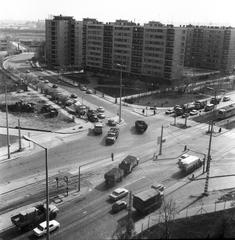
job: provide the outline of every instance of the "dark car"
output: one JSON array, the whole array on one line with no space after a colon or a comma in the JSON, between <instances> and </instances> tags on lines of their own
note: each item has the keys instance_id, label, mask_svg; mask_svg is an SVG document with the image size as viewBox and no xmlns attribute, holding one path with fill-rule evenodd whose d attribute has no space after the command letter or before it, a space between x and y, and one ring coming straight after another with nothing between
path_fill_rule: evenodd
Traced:
<instances>
[{"instance_id":1,"label":"dark car","mask_svg":"<svg viewBox=\"0 0 235 240\"><path fill-rule=\"evenodd\" d=\"M53 84L52 87L54 88L58 88L58 85L57 84Z\"/></svg>"},{"instance_id":2,"label":"dark car","mask_svg":"<svg viewBox=\"0 0 235 240\"><path fill-rule=\"evenodd\" d=\"M124 201L120 200L116 202L112 205L112 208L113 212L118 212L122 210L127 208L127 203Z\"/></svg>"}]
</instances>

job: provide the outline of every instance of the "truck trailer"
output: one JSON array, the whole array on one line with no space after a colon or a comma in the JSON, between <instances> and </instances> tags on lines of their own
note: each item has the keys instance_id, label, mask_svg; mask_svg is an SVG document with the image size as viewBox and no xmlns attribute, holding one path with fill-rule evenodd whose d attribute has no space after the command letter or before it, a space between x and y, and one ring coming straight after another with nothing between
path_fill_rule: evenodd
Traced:
<instances>
[{"instance_id":1,"label":"truck trailer","mask_svg":"<svg viewBox=\"0 0 235 240\"><path fill-rule=\"evenodd\" d=\"M179 168L184 171L187 172L191 172L198 168L202 166L202 161L199 157L190 155L186 158L181 160L181 162L179 164Z\"/></svg>"},{"instance_id":2,"label":"truck trailer","mask_svg":"<svg viewBox=\"0 0 235 240\"><path fill-rule=\"evenodd\" d=\"M139 158L135 156L128 155L119 165L119 168L124 170L125 174L131 173L133 168L139 164Z\"/></svg>"},{"instance_id":3,"label":"truck trailer","mask_svg":"<svg viewBox=\"0 0 235 240\"><path fill-rule=\"evenodd\" d=\"M12 216L11 219L12 223L20 230L24 229L25 230L31 230L37 226L37 225L46 220L46 206L42 204L38 205L22 211L18 214ZM49 205L49 216L50 220L55 219L59 210L56 206L52 205Z\"/></svg>"},{"instance_id":4,"label":"truck trailer","mask_svg":"<svg viewBox=\"0 0 235 240\"><path fill-rule=\"evenodd\" d=\"M105 177L105 182L106 184L115 185L117 182L121 182L123 178L124 174L124 170L121 169L117 167L116 167L112 169L106 173L105 172L104 179Z\"/></svg>"},{"instance_id":5,"label":"truck trailer","mask_svg":"<svg viewBox=\"0 0 235 240\"><path fill-rule=\"evenodd\" d=\"M161 191L151 188L134 195L133 198L133 207L139 212L144 214L150 212L155 208L159 206L161 206L164 195Z\"/></svg>"}]
</instances>

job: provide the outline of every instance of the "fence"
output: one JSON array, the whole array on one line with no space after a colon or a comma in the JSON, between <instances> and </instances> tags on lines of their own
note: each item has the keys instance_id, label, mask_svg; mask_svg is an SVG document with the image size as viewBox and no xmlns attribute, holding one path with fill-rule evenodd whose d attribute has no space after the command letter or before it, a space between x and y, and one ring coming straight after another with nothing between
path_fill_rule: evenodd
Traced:
<instances>
[{"instance_id":1,"label":"fence","mask_svg":"<svg viewBox=\"0 0 235 240\"><path fill-rule=\"evenodd\" d=\"M206 205L201 203L201 206L193 207L189 207L185 208L174 215L173 215L171 220L174 220L182 218L193 217L193 216L205 214L213 212L225 210L231 208L231 201L225 201L223 202ZM154 216L151 216L140 221L135 224L135 229L137 233L138 234L148 230L148 229L157 224L165 221L165 219L159 214L158 214Z\"/></svg>"}]
</instances>

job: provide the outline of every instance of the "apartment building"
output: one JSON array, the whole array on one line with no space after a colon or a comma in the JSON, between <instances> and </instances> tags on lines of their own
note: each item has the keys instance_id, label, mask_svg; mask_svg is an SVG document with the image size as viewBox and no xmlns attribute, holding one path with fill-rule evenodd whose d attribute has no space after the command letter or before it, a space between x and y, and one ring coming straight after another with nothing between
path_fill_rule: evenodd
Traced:
<instances>
[{"instance_id":1,"label":"apartment building","mask_svg":"<svg viewBox=\"0 0 235 240\"><path fill-rule=\"evenodd\" d=\"M60 15L55 17L52 19L46 19L46 56L49 69L58 68L62 68L65 66L81 66L82 62L82 33L83 21L76 21L73 17Z\"/></svg>"},{"instance_id":2,"label":"apartment building","mask_svg":"<svg viewBox=\"0 0 235 240\"><path fill-rule=\"evenodd\" d=\"M133 22L129 22L125 20L117 20L116 22L104 24L96 21L93 21L86 24L84 35L84 39L86 39L86 48L84 47L83 63L85 70L97 73L109 74L113 74L120 71L120 67L117 64L121 65L124 74L130 77L139 78L170 79L174 76L174 70L175 66L183 66L184 53L186 38L186 30L181 28L173 28L173 26L165 26L158 22L150 22L142 26Z\"/></svg>"},{"instance_id":3,"label":"apartment building","mask_svg":"<svg viewBox=\"0 0 235 240\"><path fill-rule=\"evenodd\" d=\"M150 21L142 26L134 22L123 20L117 20L114 22L102 23L93 18L85 18L81 21L77 21L71 17L62 16L60 15L51 20L46 20L46 49L49 68L61 67L70 65L81 66L89 72L112 75L120 73L120 68L117 64L122 66L123 76L150 81L160 80L169 81L177 77L178 68L188 67L203 68L228 72L234 70L235 60L235 30L231 28L225 28L189 25L176 27L172 25L165 25L156 21Z\"/></svg>"},{"instance_id":4,"label":"apartment building","mask_svg":"<svg viewBox=\"0 0 235 240\"><path fill-rule=\"evenodd\" d=\"M184 27L187 29L187 39L185 53L185 64L183 65L190 67L203 68L215 70L219 70L225 72L232 72L234 68L235 64L235 29L228 27L201 26L196 26L188 25Z\"/></svg>"}]
</instances>

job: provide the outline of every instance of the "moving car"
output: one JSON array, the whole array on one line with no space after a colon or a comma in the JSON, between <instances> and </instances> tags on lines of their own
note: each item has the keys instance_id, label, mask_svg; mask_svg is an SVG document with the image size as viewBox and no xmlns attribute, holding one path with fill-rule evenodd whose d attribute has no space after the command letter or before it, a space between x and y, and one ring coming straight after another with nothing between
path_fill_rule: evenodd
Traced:
<instances>
[{"instance_id":1,"label":"moving car","mask_svg":"<svg viewBox=\"0 0 235 240\"><path fill-rule=\"evenodd\" d=\"M47 227L47 222L45 221L40 224L39 225L39 226L33 229L33 233L37 236L39 237L41 236L45 236L47 232L46 225ZM59 224L56 220L52 220L50 221L49 222L49 232L51 232L59 228L60 226L60 222Z\"/></svg>"},{"instance_id":2,"label":"moving car","mask_svg":"<svg viewBox=\"0 0 235 240\"><path fill-rule=\"evenodd\" d=\"M49 83L49 80L45 80L44 83Z\"/></svg>"},{"instance_id":3,"label":"moving car","mask_svg":"<svg viewBox=\"0 0 235 240\"><path fill-rule=\"evenodd\" d=\"M58 88L58 85L57 84L53 84L52 87L54 88Z\"/></svg>"},{"instance_id":4,"label":"moving car","mask_svg":"<svg viewBox=\"0 0 235 240\"><path fill-rule=\"evenodd\" d=\"M99 112L105 112L105 109L102 107L98 107L97 110Z\"/></svg>"},{"instance_id":5,"label":"moving car","mask_svg":"<svg viewBox=\"0 0 235 240\"><path fill-rule=\"evenodd\" d=\"M26 73L30 73L30 69L29 71L27 68Z\"/></svg>"},{"instance_id":6,"label":"moving car","mask_svg":"<svg viewBox=\"0 0 235 240\"><path fill-rule=\"evenodd\" d=\"M176 112L172 109L167 109L165 113L166 114L171 114Z\"/></svg>"},{"instance_id":7,"label":"moving car","mask_svg":"<svg viewBox=\"0 0 235 240\"><path fill-rule=\"evenodd\" d=\"M112 200L116 200L115 201L120 199L128 195L129 191L127 189L123 188L118 188L112 192L109 196Z\"/></svg>"},{"instance_id":8,"label":"moving car","mask_svg":"<svg viewBox=\"0 0 235 240\"><path fill-rule=\"evenodd\" d=\"M116 126L117 124L115 120L113 119L109 119L108 122L109 125L112 126Z\"/></svg>"},{"instance_id":9,"label":"moving car","mask_svg":"<svg viewBox=\"0 0 235 240\"><path fill-rule=\"evenodd\" d=\"M43 80L43 77L42 76L38 76L38 79Z\"/></svg>"},{"instance_id":10,"label":"moving car","mask_svg":"<svg viewBox=\"0 0 235 240\"><path fill-rule=\"evenodd\" d=\"M191 116L197 115L198 113L198 111L196 110L192 110L190 113Z\"/></svg>"},{"instance_id":11,"label":"moving car","mask_svg":"<svg viewBox=\"0 0 235 240\"><path fill-rule=\"evenodd\" d=\"M74 93L72 93L71 96L71 98L77 98L77 95Z\"/></svg>"},{"instance_id":12,"label":"moving car","mask_svg":"<svg viewBox=\"0 0 235 240\"><path fill-rule=\"evenodd\" d=\"M127 203L124 201L120 200L116 202L112 205L112 208L113 212L117 212L116 213L122 210L127 208Z\"/></svg>"},{"instance_id":13,"label":"moving car","mask_svg":"<svg viewBox=\"0 0 235 240\"><path fill-rule=\"evenodd\" d=\"M229 101L230 99L230 97L228 96L224 96L223 99L223 101Z\"/></svg>"}]
</instances>

